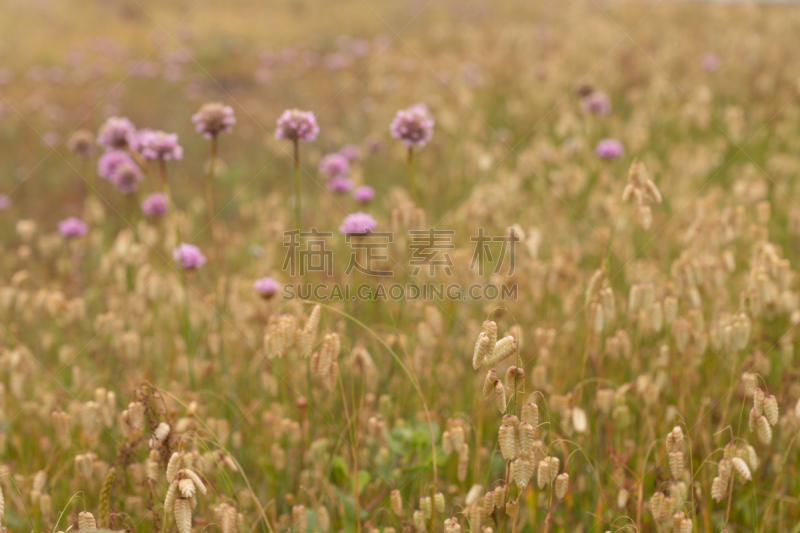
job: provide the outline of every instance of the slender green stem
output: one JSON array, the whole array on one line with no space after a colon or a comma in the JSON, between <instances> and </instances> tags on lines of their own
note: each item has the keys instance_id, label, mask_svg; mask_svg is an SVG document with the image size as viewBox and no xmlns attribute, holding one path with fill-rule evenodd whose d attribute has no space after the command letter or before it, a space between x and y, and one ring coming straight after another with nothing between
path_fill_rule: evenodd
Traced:
<instances>
[{"instance_id":1,"label":"slender green stem","mask_svg":"<svg viewBox=\"0 0 800 533\"><path fill-rule=\"evenodd\" d=\"M415 171L413 159L413 147L408 147L408 153L407 160L409 176L412 198L416 202L417 198L416 187Z\"/></svg>"},{"instance_id":2,"label":"slender green stem","mask_svg":"<svg viewBox=\"0 0 800 533\"><path fill-rule=\"evenodd\" d=\"M213 222L215 218L215 214L213 204L213 178L215 173L217 156L217 136L213 134L211 141L211 154L209 162L209 167L207 172L206 185L206 198L207 210L212 233L212 240L214 235L213 228Z\"/></svg>"},{"instance_id":3,"label":"slender green stem","mask_svg":"<svg viewBox=\"0 0 800 533\"><path fill-rule=\"evenodd\" d=\"M194 353L190 341L190 326L191 328L189 312L189 294L188 281L186 277L186 272L181 272L181 278L184 288L184 306L183 329L183 334L188 360L190 383L192 390L196 390L196 383L194 363Z\"/></svg>"},{"instance_id":4,"label":"slender green stem","mask_svg":"<svg viewBox=\"0 0 800 533\"><path fill-rule=\"evenodd\" d=\"M296 229L301 229L301 197L300 174L299 145L299 140L295 139L293 142L294 166L295 197L295 219Z\"/></svg>"}]
</instances>

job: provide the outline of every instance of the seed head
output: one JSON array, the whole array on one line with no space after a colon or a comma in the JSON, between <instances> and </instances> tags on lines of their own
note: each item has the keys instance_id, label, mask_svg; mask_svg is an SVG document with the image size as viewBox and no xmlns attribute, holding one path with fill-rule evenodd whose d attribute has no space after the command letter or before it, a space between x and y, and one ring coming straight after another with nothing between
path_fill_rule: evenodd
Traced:
<instances>
[{"instance_id":1,"label":"seed head","mask_svg":"<svg viewBox=\"0 0 800 533\"><path fill-rule=\"evenodd\" d=\"M750 481L752 478L751 472L748 466L744 460L738 457L733 457L732 462L733 466L737 473L742 476L745 480Z\"/></svg>"},{"instance_id":2,"label":"seed head","mask_svg":"<svg viewBox=\"0 0 800 533\"><path fill-rule=\"evenodd\" d=\"M779 410L777 400L774 395L768 395L764 400L764 413L771 426L777 425L779 418Z\"/></svg>"},{"instance_id":3,"label":"seed head","mask_svg":"<svg viewBox=\"0 0 800 533\"><path fill-rule=\"evenodd\" d=\"M192 116L192 121L195 125L195 131L200 134L209 139L223 133L230 133L236 123L236 119L232 107L216 102L203 104L199 111Z\"/></svg>"},{"instance_id":4,"label":"seed head","mask_svg":"<svg viewBox=\"0 0 800 533\"><path fill-rule=\"evenodd\" d=\"M527 459L520 457L514 461L514 481L520 490L524 490L533 474L534 466Z\"/></svg>"},{"instance_id":5,"label":"seed head","mask_svg":"<svg viewBox=\"0 0 800 533\"><path fill-rule=\"evenodd\" d=\"M770 444L772 439L772 430L767 419L765 415L760 415L757 420L757 434L760 441L764 444Z\"/></svg>"},{"instance_id":6,"label":"seed head","mask_svg":"<svg viewBox=\"0 0 800 533\"><path fill-rule=\"evenodd\" d=\"M555 487L556 495L559 499L563 499L569 487L569 474L565 472L557 476L555 482Z\"/></svg>"},{"instance_id":7,"label":"seed head","mask_svg":"<svg viewBox=\"0 0 800 533\"><path fill-rule=\"evenodd\" d=\"M402 496L399 490L396 489L391 492L390 497L390 502L393 513L398 517L403 516L403 503Z\"/></svg>"}]
</instances>

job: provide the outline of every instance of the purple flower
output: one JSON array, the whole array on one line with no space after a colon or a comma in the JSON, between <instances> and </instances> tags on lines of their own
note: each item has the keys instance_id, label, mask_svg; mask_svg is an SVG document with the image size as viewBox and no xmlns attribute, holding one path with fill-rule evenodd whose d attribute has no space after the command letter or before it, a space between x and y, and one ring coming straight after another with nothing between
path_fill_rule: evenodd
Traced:
<instances>
[{"instance_id":1,"label":"purple flower","mask_svg":"<svg viewBox=\"0 0 800 533\"><path fill-rule=\"evenodd\" d=\"M614 139L607 138L600 141L595 148L595 155L601 159L608 160L612 160L616 159L622 155L624 151L622 144L618 141Z\"/></svg>"},{"instance_id":2,"label":"purple flower","mask_svg":"<svg viewBox=\"0 0 800 533\"><path fill-rule=\"evenodd\" d=\"M349 159L344 155L337 153L332 153L324 156L321 160L318 168L320 173L330 178L334 177L345 176L349 173Z\"/></svg>"},{"instance_id":3,"label":"purple flower","mask_svg":"<svg viewBox=\"0 0 800 533\"><path fill-rule=\"evenodd\" d=\"M183 243L173 250L173 259L181 264L182 268L186 270L195 270L200 268L208 261L198 247L187 243Z\"/></svg>"},{"instance_id":4,"label":"purple flower","mask_svg":"<svg viewBox=\"0 0 800 533\"><path fill-rule=\"evenodd\" d=\"M375 229L377 222L371 215L361 212L357 212L346 216L339 228L340 233L345 234L352 234L363 235L368 233Z\"/></svg>"},{"instance_id":5,"label":"purple flower","mask_svg":"<svg viewBox=\"0 0 800 533\"><path fill-rule=\"evenodd\" d=\"M138 165L132 161L123 161L113 169L108 179L118 190L124 194L129 194L137 191L141 182L144 181L144 176Z\"/></svg>"},{"instance_id":6,"label":"purple flower","mask_svg":"<svg viewBox=\"0 0 800 533\"><path fill-rule=\"evenodd\" d=\"M396 115L390 126L390 132L393 137L402 141L405 146L409 148L416 146L423 147L431 140L433 133L434 121L424 103L419 103L413 105L406 109L397 111Z\"/></svg>"},{"instance_id":7,"label":"purple flower","mask_svg":"<svg viewBox=\"0 0 800 533\"><path fill-rule=\"evenodd\" d=\"M360 150L358 146L353 144L343 146L339 151L338 154L340 154L346 158L350 161L356 160L360 158Z\"/></svg>"},{"instance_id":8,"label":"purple flower","mask_svg":"<svg viewBox=\"0 0 800 533\"><path fill-rule=\"evenodd\" d=\"M375 191L372 187L364 185L357 188L353 193L353 197L357 202L362 203L367 203L373 200L375 196Z\"/></svg>"},{"instance_id":9,"label":"purple flower","mask_svg":"<svg viewBox=\"0 0 800 533\"><path fill-rule=\"evenodd\" d=\"M58 230L61 235L67 238L76 238L85 235L88 231L88 226L81 220L75 217L70 217L64 220L63 220L58 223Z\"/></svg>"},{"instance_id":10,"label":"purple flower","mask_svg":"<svg viewBox=\"0 0 800 533\"><path fill-rule=\"evenodd\" d=\"M319 133L319 128L314 113L310 111L303 111L296 109L286 109L276 122L276 138L293 141L297 140L307 142L314 141L317 137Z\"/></svg>"},{"instance_id":11,"label":"purple flower","mask_svg":"<svg viewBox=\"0 0 800 533\"><path fill-rule=\"evenodd\" d=\"M350 179L340 176L338 176L333 178L328 182L327 187L328 190L335 193L344 193L349 192L352 188L352 182Z\"/></svg>"},{"instance_id":12,"label":"purple flower","mask_svg":"<svg viewBox=\"0 0 800 533\"><path fill-rule=\"evenodd\" d=\"M224 105L220 103L205 103L197 113L192 116L192 121L195 125L196 132L202 134L205 138L210 139L222 133L230 133L236 123L236 119L232 107Z\"/></svg>"},{"instance_id":13,"label":"purple flower","mask_svg":"<svg viewBox=\"0 0 800 533\"><path fill-rule=\"evenodd\" d=\"M714 72L719 69L721 65L721 61L719 57L714 54L709 53L704 55L701 61L701 66L705 71L710 73Z\"/></svg>"},{"instance_id":14,"label":"purple flower","mask_svg":"<svg viewBox=\"0 0 800 533\"><path fill-rule=\"evenodd\" d=\"M265 299L270 299L277 293L281 286L271 277L264 277L255 281L254 288L261 297Z\"/></svg>"},{"instance_id":15,"label":"purple flower","mask_svg":"<svg viewBox=\"0 0 800 533\"><path fill-rule=\"evenodd\" d=\"M183 149L178 143L178 135L174 133L168 133L158 130L153 130L146 129L138 131L131 141L131 149L140 153L144 158L152 160L178 160L182 159L183 153Z\"/></svg>"},{"instance_id":16,"label":"purple flower","mask_svg":"<svg viewBox=\"0 0 800 533\"><path fill-rule=\"evenodd\" d=\"M100 177L110 180L116 168L123 164L127 164L136 165L135 161L125 152L121 150L111 150L106 152L99 158L98 163L97 172Z\"/></svg>"},{"instance_id":17,"label":"purple flower","mask_svg":"<svg viewBox=\"0 0 800 533\"><path fill-rule=\"evenodd\" d=\"M166 193L161 192L157 192L151 194L142 201L141 208L145 216L152 217L159 217L164 215L168 212L169 206L169 198Z\"/></svg>"},{"instance_id":18,"label":"purple flower","mask_svg":"<svg viewBox=\"0 0 800 533\"><path fill-rule=\"evenodd\" d=\"M136 130L132 122L127 117L109 117L99 130L96 140L97 144L106 148L106 150L119 149L123 149L127 147L130 141L131 136L135 134Z\"/></svg>"},{"instance_id":19,"label":"purple flower","mask_svg":"<svg viewBox=\"0 0 800 533\"><path fill-rule=\"evenodd\" d=\"M9 196L5 194L0 194L0 211L6 210L10 208L12 204L11 200Z\"/></svg>"},{"instance_id":20,"label":"purple flower","mask_svg":"<svg viewBox=\"0 0 800 533\"><path fill-rule=\"evenodd\" d=\"M604 92L595 91L586 96L581 99L580 104L581 111L583 114L606 115L611 112L611 102L608 96Z\"/></svg>"}]
</instances>

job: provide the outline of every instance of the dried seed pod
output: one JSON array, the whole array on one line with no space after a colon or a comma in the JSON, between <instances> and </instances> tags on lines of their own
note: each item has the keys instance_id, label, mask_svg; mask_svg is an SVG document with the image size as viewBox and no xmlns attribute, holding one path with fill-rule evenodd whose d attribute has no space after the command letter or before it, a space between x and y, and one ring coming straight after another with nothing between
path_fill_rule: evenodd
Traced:
<instances>
[{"instance_id":1,"label":"dried seed pod","mask_svg":"<svg viewBox=\"0 0 800 533\"><path fill-rule=\"evenodd\" d=\"M775 426L777 425L779 418L779 410L777 400L774 395L768 395L764 400L764 413L770 425Z\"/></svg>"},{"instance_id":2,"label":"dried seed pod","mask_svg":"<svg viewBox=\"0 0 800 533\"><path fill-rule=\"evenodd\" d=\"M492 368L487 373L484 383L483 390L483 394L486 399L493 394L495 389L495 384L498 380L496 370Z\"/></svg>"},{"instance_id":3,"label":"dried seed pod","mask_svg":"<svg viewBox=\"0 0 800 533\"><path fill-rule=\"evenodd\" d=\"M301 504L297 504L292 507L292 524L295 532L300 533L305 533L307 529L307 523L306 510L305 506Z\"/></svg>"},{"instance_id":4,"label":"dried seed pod","mask_svg":"<svg viewBox=\"0 0 800 533\"><path fill-rule=\"evenodd\" d=\"M764 415L760 415L757 420L757 434L760 441L764 444L770 444L772 439L772 432L771 428L767 419Z\"/></svg>"},{"instance_id":5,"label":"dried seed pod","mask_svg":"<svg viewBox=\"0 0 800 533\"><path fill-rule=\"evenodd\" d=\"M517 340L512 336L507 336L497 342L494 350L490 356L484 361L484 365L491 365L500 362L516 353L518 345Z\"/></svg>"},{"instance_id":6,"label":"dried seed pod","mask_svg":"<svg viewBox=\"0 0 800 533\"><path fill-rule=\"evenodd\" d=\"M753 407L750 412L749 417L748 423L750 432L756 431L757 427L757 423L759 415L755 407Z\"/></svg>"},{"instance_id":7,"label":"dried seed pod","mask_svg":"<svg viewBox=\"0 0 800 533\"><path fill-rule=\"evenodd\" d=\"M511 502L507 502L505 506L505 510L506 514L510 516L515 517L517 516L518 508L518 503L515 501L509 501Z\"/></svg>"},{"instance_id":8,"label":"dried seed pod","mask_svg":"<svg viewBox=\"0 0 800 533\"><path fill-rule=\"evenodd\" d=\"M97 530L96 522L94 517L92 513L84 511L79 513L78 518L79 531L93 531Z\"/></svg>"},{"instance_id":9,"label":"dried seed pod","mask_svg":"<svg viewBox=\"0 0 800 533\"><path fill-rule=\"evenodd\" d=\"M391 492L390 496L390 500L391 506L393 513L397 516L403 516L403 503L402 496L399 490L396 489Z\"/></svg>"},{"instance_id":10,"label":"dried seed pod","mask_svg":"<svg viewBox=\"0 0 800 533\"><path fill-rule=\"evenodd\" d=\"M530 425L534 430L534 434L538 427L539 421L539 409L537 404L531 402L527 402L522 406L521 415L521 421Z\"/></svg>"},{"instance_id":11,"label":"dried seed pod","mask_svg":"<svg viewBox=\"0 0 800 533\"><path fill-rule=\"evenodd\" d=\"M467 513L471 531L475 532L480 531L481 527L482 515L482 509L479 505L474 505L468 509Z\"/></svg>"},{"instance_id":12,"label":"dried seed pod","mask_svg":"<svg viewBox=\"0 0 800 533\"><path fill-rule=\"evenodd\" d=\"M711 488L711 498L718 502L726 498L726 485L721 477L717 476L713 480Z\"/></svg>"},{"instance_id":13,"label":"dried seed pod","mask_svg":"<svg viewBox=\"0 0 800 533\"><path fill-rule=\"evenodd\" d=\"M682 451L675 451L670 453L669 454L669 463L671 474L674 479L679 479L683 473L684 459Z\"/></svg>"},{"instance_id":14,"label":"dried seed pod","mask_svg":"<svg viewBox=\"0 0 800 533\"><path fill-rule=\"evenodd\" d=\"M192 513L190 500L185 498L177 498L174 503L173 511L173 515L177 529L178 529L179 533L191 533Z\"/></svg>"},{"instance_id":15,"label":"dried seed pod","mask_svg":"<svg viewBox=\"0 0 800 533\"><path fill-rule=\"evenodd\" d=\"M494 507L498 509L503 509L505 505L507 491L505 486L499 486L494 489L493 493L494 497Z\"/></svg>"},{"instance_id":16,"label":"dried seed pod","mask_svg":"<svg viewBox=\"0 0 800 533\"><path fill-rule=\"evenodd\" d=\"M174 503L178 495L178 480L176 479L170 484L165 497L164 507L167 511L174 507Z\"/></svg>"},{"instance_id":17,"label":"dried seed pod","mask_svg":"<svg viewBox=\"0 0 800 533\"><path fill-rule=\"evenodd\" d=\"M566 494L569 487L569 474L565 472L557 476L555 482L555 489L557 498L563 499Z\"/></svg>"},{"instance_id":18,"label":"dried seed pod","mask_svg":"<svg viewBox=\"0 0 800 533\"><path fill-rule=\"evenodd\" d=\"M661 510L661 514L658 520L662 522L669 520L672 516L674 511L675 505L675 499L670 496L666 496L664 499Z\"/></svg>"},{"instance_id":19,"label":"dried seed pod","mask_svg":"<svg viewBox=\"0 0 800 533\"><path fill-rule=\"evenodd\" d=\"M438 513L443 513L445 509L445 498L443 492L436 492L434 495L434 505Z\"/></svg>"},{"instance_id":20,"label":"dried seed pod","mask_svg":"<svg viewBox=\"0 0 800 533\"><path fill-rule=\"evenodd\" d=\"M662 513L663 506L664 500L664 494L661 492L657 492L653 494L650 500L650 509L653 516L657 521L661 517Z\"/></svg>"},{"instance_id":21,"label":"dried seed pod","mask_svg":"<svg viewBox=\"0 0 800 533\"><path fill-rule=\"evenodd\" d=\"M191 479L186 478L178 481L178 489L180 493L183 498L190 499L195 496L196 487L195 486Z\"/></svg>"},{"instance_id":22,"label":"dried seed pod","mask_svg":"<svg viewBox=\"0 0 800 533\"><path fill-rule=\"evenodd\" d=\"M517 444L516 431L512 425L505 424L500 427L498 436L499 444L503 458L507 461L511 461L515 459L517 455Z\"/></svg>"},{"instance_id":23,"label":"dried seed pod","mask_svg":"<svg viewBox=\"0 0 800 533\"><path fill-rule=\"evenodd\" d=\"M313 340L316 336L319 323L321 315L321 305L315 305L310 314L304 328L309 334L313 345Z\"/></svg>"},{"instance_id":24,"label":"dried seed pod","mask_svg":"<svg viewBox=\"0 0 800 533\"><path fill-rule=\"evenodd\" d=\"M167 466L166 473L167 482L171 483L182 466L183 456L183 452L174 452L170 458Z\"/></svg>"},{"instance_id":25,"label":"dried seed pod","mask_svg":"<svg viewBox=\"0 0 800 533\"><path fill-rule=\"evenodd\" d=\"M558 474L559 470L560 461L558 457L550 457L550 482L554 481Z\"/></svg>"},{"instance_id":26,"label":"dried seed pod","mask_svg":"<svg viewBox=\"0 0 800 533\"><path fill-rule=\"evenodd\" d=\"M165 422L162 422L158 424L149 440L149 448L154 449L160 448L163 443L169 435L171 430L170 425Z\"/></svg>"},{"instance_id":27,"label":"dried seed pod","mask_svg":"<svg viewBox=\"0 0 800 533\"><path fill-rule=\"evenodd\" d=\"M733 466L737 473L743 477L746 480L750 481L752 478L751 472L748 466L744 460L738 457L733 457L732 462Z\"/></svg>"},{"instance_id":28,"label":"dried seed pod","mask_svg":"<svg viewBox=\"0 0 800 533\"><path fill-rule=\"evenodd\" d=\"M426 520L430 519L432 516L433 504L431 498L428 496L424 496L420 498L420 510L422 511L423 515Z\"/></svg>"},{"instance_id":29,"label":"dried seed pod","mask_svg":"<svg viewBox=\"0 0 800 533\"><path fill-rule=\"evenodd\" d=\"M526 455L531 454L533 443L535 439L535 431L532 425L525 422L523 422L518 425L517 432L518 440L521 454Z\"/></svg>"},{"instance_id":30,"label":"dried seed pod","mask_svg":"<svg viewBox=\"0 0 800 533\"><path fill-rule=\"evenodd\" d=\"M682 520L680 528L680 533L692 533L693 529L693 523L691 519L690 518L686 518Z\"/></svg>"},{"instance_id":31,"label":"dried seed pod","mask_svg":"<svg viewBox=\"0 0 800 533\"><path fill-rule=\"evenodd\" d=\"M681 512L676 512L678 513L673 514L672 520L673 524L673 533L680 533L681 522L685 519L685 513Z\"/></svg>"},{"instance_id":32,"label":"dried seed pod","mask_svg":"<svg viewBox=\"0 0 800 533\"><path fill-rule=\"evenodd\" d=\"M506 401L506 397L505 388L501 382L498 380L494 383L495 401L496 406L501 413L505 413L507 408Z\"/></svg>"},{"instance_id":33,"label":"dried seed pod","mask_svg":"<svg viewBox=\"0 0 800 533\"><path fill-rule=\"evenodd\" d=\"M763 413L765 394L763 390L759 388L756 388L753 395L754 403L754 408L759 416Z\"/></svg>"},{"instance_id":34,"label":"dried seed pod","mask_svg":"<svg viewBox=\"0 0 800 533\"><path fill-rule=\"evenodd\" d=\"M489 354L490 340L489 336L482 331L479 335L474 348L472 363L474 369L478 369L482 365Z\"/></svg>"},{"instance_id":35,"label":"dried seed pod","mask_svg":"<svg viewBox=\"0 0 800 533\"><path fill-rule=\"evenodd\" d=\"M515 391L518 383L524 383L524 370L515 366L511 366L506 370L505 381L505 387L511 391Z\"/></svg>"},{"instance_id":36,"label":"dried seed pod","mask_svg":"<svg viewBox=\"0 0 800 533\"><path fill-rule=\"evenodd\" d=\"M492 514L494 507L494 491L489 490L485 495L483 502L484 512L487 517Z\"/></svg>"},{"instance_id":37,"label":"dried seed pod","mask_svg":"<svg viewBox=\"0 0 800 533\"><path fill-rule=\"evenodd\" d=\"M494 353L496 347L497 339L497 325L494 321L488 320L483 322L482 331L488 338L489 342L487 349L487 357Z\"/></svg>"},{"instance_id":38,"label":"dried seed pod","mask_svg":"<svg viewBox=\"0 0 800 533\"><path fill-rule=\"evenodd\" d=\"M539 462L538 467L537 479L537 483L540 489L543 489L551 480L551 476L549 475L551 470L551 457L546 457Z\"/></svg>"},{"instance_id":39,"label":"dried seed pod","mask_svg":"<svg viewBox=\"0 0 800 533\"><path fill-rule=\"evenodd\" d=\"M532 464L527 459L519 458L514 461L514 481L521 491L527 486L533 474L534 468Z\"/></svg>"}]
</instances>

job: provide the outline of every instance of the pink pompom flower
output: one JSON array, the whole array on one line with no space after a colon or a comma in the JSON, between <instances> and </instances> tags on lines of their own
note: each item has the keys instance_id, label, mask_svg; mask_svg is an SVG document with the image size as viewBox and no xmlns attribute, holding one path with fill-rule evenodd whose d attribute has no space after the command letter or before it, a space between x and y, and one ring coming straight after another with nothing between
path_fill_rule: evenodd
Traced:
<instances>
[{"instance_id":1,"label":"pink pompom flower","mask_svg":"<svg viewBox=\"0 0 800 533\"><path fill-rule=\"evenodd\" d=\"M184 270L196 270L202 267L207 261L207 259L198 247L194 245L186 243L183 243L173 250L172 254L175 261L179 263Z\"/></svg>"},{"instance_id":2,"label":"pink pompom flower","mask_svg":"<svg viewBox=\"0 0 800 533\"><path fill-rule=\"evenodd\" d=\"M88 226L81 220L75 217L70 217L63 220L58 223L58 230L61 235L69 239L80 237L88 233Z\"/></svg>"},{"instance_id":3,"label":"pink pompom flower","mask_svg":"<svg viewBox=\"0 0 800 533\"><path fill-rule=\"evenodd\" d=\"M285 140L310 142L316 139L320 130L313 112L296 109L286 109L276 122L276 138Z\"/></svg>"},{"instance_id":4,"label":"pink pompom flower","mask_svg":"<svg viewBox=\"0 0 800 533\"><path fill-rule=\"evenodd\" d=\"M339 228L339 232L343 234L365 235L374 230L377 226L377 222L371 215L361 212L356 212L346 216Z\"/></svg>"},{"instance_id":5,"label":"pink pompom flower","mask_svg":"<svg viewBox=\"0 0 800 533\"><path fill-rule=\"evenodd\" d=\"M429 112L427 106L422 103L417 103L403 110L397 111L396 115L390 126L390 132L393 138L401 140L406 147L411 148L415 146L422 148L430 141L433 135L434 121Z\"/></svg>"}]
</instances>

